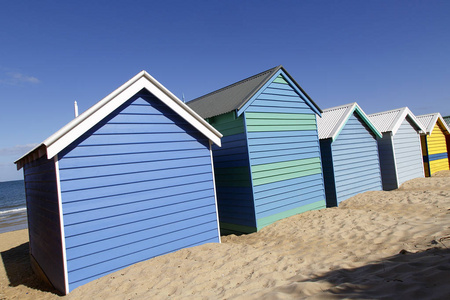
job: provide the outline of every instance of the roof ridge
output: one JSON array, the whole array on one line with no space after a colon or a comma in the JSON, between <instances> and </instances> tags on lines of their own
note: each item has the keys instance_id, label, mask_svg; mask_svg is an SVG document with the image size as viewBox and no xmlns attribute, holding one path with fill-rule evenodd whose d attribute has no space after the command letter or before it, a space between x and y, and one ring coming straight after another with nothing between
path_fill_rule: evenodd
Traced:
<instances>
[{"instance_id":1,"label":"roof ridge","mask_svg":"<svg viewBox=\"0 0 450 300\"><path fill-rule=\"evenodd\" d=\"M425 127L427 134L432 132L434 127L438 122L440 120L446 131L447 130L450 134L450 128L446 122L445 117L444 117L438 112L434 113L432 113L421 115L416 117ZM425 121L427 121L426 118L430 118L427 123L428 124L424 124Z\"/></svg>"},{"instance_id":2,"label":"roof ridge","mask_svg":"<svg viewBox=\"0 0 450 300\"><path fill-rule=\"evenodd\" d=\"M438 112L434 112L436 113L432 113L420 115L416 116L417 118L430 116L434 115L432 116L436 115L440 115L440 113Z\"/></svg>"},{"instance_id":3,"label":"roof ridge","mask_svg":"<svg viewBox=\"0 0 450 300\"><path fill-rule=\"evenodd\" d=\"M255 75L251 76L239 81L219 89L206 94L192 100L188 101L188 103L193 103L200 100L204 98L218 93L223 91L234 87L254 79L267 74L276 72L277 71L282 68L282 65L280 65L267 70L266 70Z\"/></svg>"},{"instance_id":4,"label":"roof ridge","mask_svg":"<svg viewBox=\"0 0 450 300\"><path fill-rule=\"evenodd\" d=\"M356 104L356 102L354 102L346 104L333 107L327 108L322 110L323 112L323 113L339 109L347 108L352 106Z\"/></svg>"},{"instance_id":5,"label":"roof ridge","mask_svg":"<svg viewBox=\"0 0 450 300\"><path fill-rule=\"evenodd\" d=\"M369 116L373 116L389 113L397 111L399 111L399 112L404 110L409 108L407 107L403 107L399 108L386 111L379 112L367 115Z\"/></svg>"},{"instance_id":6,"label":"roof ridge","mask_svg":"<svg viewBox=\"0 0 450 300\"><path fill-rule=\"evenodd\" d=\"M148 73L143 70L75 118L70 121L42 142L15 161L19 170L26 162L28 155L32 161L46 154L48 159L53 157L100 122L139 92L145 89L152 94L174 112L198 130L211 141L220 146L221 133L206 121Z\"/></svg>"}]
</instances>

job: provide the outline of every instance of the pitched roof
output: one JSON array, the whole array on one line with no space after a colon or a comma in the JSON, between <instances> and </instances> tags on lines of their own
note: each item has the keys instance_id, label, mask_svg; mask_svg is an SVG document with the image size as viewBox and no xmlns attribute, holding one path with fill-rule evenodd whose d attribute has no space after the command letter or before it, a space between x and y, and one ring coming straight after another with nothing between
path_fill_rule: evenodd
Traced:
<instances>
[{"instance_id":1,"label":"pitched roof","mask_svg":"<svg viewBox=\"0 0 450 300\"><path fill-rule=\"evenodd\" d=\"M401 124L406 117L409 117L412 121L417 127L421 133L425 132L422 123L419 122L415 116L409 109L408 107L400 108L388 111L376 113L368 115L369 118L381 133L388 132L392 132L393 135L395 135Z\"/></svg>"},{"instance_id":2,"label":"pitched roof","mask_svg":"<svg viewBox=\"0 0 450 300\"><path fill-rule=\"evenodd\" d=\"M319 112L322 112L318 106L314 102L286 71L281 65L270 69L240 81L210 93L195 99L188 102L187 105L197 112L202 118L207 118L219 115L240 109L280 70L284 72L289 78Z\"/></svg>"},{"instance_id":3,"label":"pitched roof","mask_svg":"<svg viewBox=\"0 0 450 300\"><path fill-rule=\"evenodd\" d=\"M432 113L430 114L429 114L417 116L417 118L423 125L427 134L430 135L432 132L436 123L439 122L443 126L445 131L449 134L450 134L450 130L447 124L444 119L441 115L440 113Z\"/></svg>"},{"instance_id":4,"label":"pitched roof","mask_svg":"<svg viewBox=\"0 0 450 300\"><path fill-rule=\"evenodd\" d=\"M443 117L443 118L449 127L450 127L450 116L447 116Z\"/></svg>"},{"instance_id":5,"label":"pitched roof","mask_svg":"<svg viewBox=\"0 0 450 300\"><path fill-rule=\"evenodd\" d=\"M145 71L141 71L117 89L81 114L15 162L19 170L26 163L39 158L46 154L48 159L53 157L94 126L137 93L143 89L145 89L151 93L197 129L204 135L214 143L220 146L222 134L214 128L155 79Z\"/></svg>"},{"instance_id":6,"label":"pitched roof","mask_svg":"<svg viewBox=\"0 0 450 300\"><path fill-rule=\"evenodd\" d=\"M356 112L372 131L375 135L381 137L382 135L360 107L356 102L347 104L340 106L324 109L321 118L317 118L317 123L319 139L323 139L332 138L333 142L335 140L345 125L352 114Z\"/></svg>"}]
</instances>

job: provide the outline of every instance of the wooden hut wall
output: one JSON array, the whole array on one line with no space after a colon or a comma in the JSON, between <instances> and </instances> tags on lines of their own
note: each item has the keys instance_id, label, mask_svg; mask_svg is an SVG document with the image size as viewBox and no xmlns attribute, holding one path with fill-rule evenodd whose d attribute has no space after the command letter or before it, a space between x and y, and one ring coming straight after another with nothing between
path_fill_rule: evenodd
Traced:
<instances>
[{"instance_id":1,"label":"wooden hut wall","mask_svg":"<svg viewBox=\"0 0 450 300\"><path fill-rule=\"evenodd\" d=\"M447 151L448 156L449 168L450 170L450 135L446 135L446 139Z\"/></svg>"},{"instance_id":2,"label":"wooden hut wall","mask_svg":"<svg viewBox=\"0 0 450 300\"><path fill-rule=\"evenodd\" d=\"M29 233L29 244L30 254L39 267L54 287L61 291L65 291L65 278L62 240L61 235L60 213L58 195L55 161L52 159L48 160L45 156L24 165L24 175Z\"/></svg>"},{"instance_id":3,"label":"wooden hut wall","mask_svg":"<svg viewBox=\"0 0 450 300\"><path fill-rule=\"evenodd\" d=\"M382 138L378 138L378 150L380 162L380 167L382 182L383 190L392 190L398 188L397 170L394 152L393 143L393 137L391 132L386 132L382 134Z\"/></svg>"},{"instance_id":4,"label":"wooden hut wall","mask_svg":"<svg viewBox=\"0 0 450 300\"><path fill-rule=\"evenodd\" d=\"M450 116L447 116L443 117L443 118L449 128L450 126Z\"/></svg>"},{"instance_id":5,"label":"wooden hut wall","mask_svg":"<svg viewBox=\"0 0 450 300\"><path fill-rule=\"evenodd\" d=\"M423 135L420 138L421 142L421 146L423 159L424 171L424 175L428 177L430 176L429 162L427 141L427 137Z\"/></svg>"},{"instance_id":6,"label":"wooden hut wall","mask_svg":"<svg viewBox=\"0 0 450 300\"><path fill-rule=\"evenodd\" d=\"M397 188L403 183L411 179L420 177L424 177L424 172L422 155L420 138L420 134L409 120L409 118L405 118L393 138L393 145L396 164L398 183Z\"/></svg>"},{"instance_id":7,"label":"wooden hut wall","mask_svg":"<svg viewBox=\"0 0 450 300\"><path fill-rule=\"evenodd\" d=\"M142 93L132 98L103 121L72 144L59 157L59 165L67 258L68 278L70 290L104 275L138 262L183 248L210 242L219 242L209 140L197 130L150 93Z\"/></svg>"},{"instance_id":8,"label":"wooden hut wall","mask_svg":"<svg viewBox=\"0 0 450 300\"><path fill-rule=\"evenodd\" d=\"M332 146L332 141L331 137L326 139L320 139L321 160L322 164L323 172L323 177L325 190L326 202L326 207L334 207L338 205L336 192L336 188L334 171Z\"/></svg>"},{"instance_id":9,"label":"wooden hut wall","mask_svg":"<svg viewBox=\"0 0 450 300\"><path fill-rule=\"evenodd\" d=\"M244 116L237 117L234 111L208 119L208 122L223 134L222 143L222 147L212 145L214 162L214 168L218 208L221 234L223 235L231 233L247 233L257 231L252 188L250 173L248 150L245 126L244 121Z\"/></svg>"},{"instance_id":10,"label":"wooden hut wall","mask_svg":"<svg viewBox=\"0 0 450 300\"><path fill-rule=\"evenodd\" d=\"M448 135L446 135L447 155L448 153L449 170L450 168L450 134ZM446 122L447 126L450 127L450 116L445 116L447 117L443 117L445 122Z\"/></svg>"},{"instance_id":11,"label":"wooden hut wall","mask_svg":"<svg viewBox=\"0 0 450 300\"><path fill-rule=\"evenodd\" d=\"M337 137L332 143L329 139L321 140L321 148L324 167L330 168L330 163L332 163L332 169L324 173L324 179L327 192L327 206L336 206L341 202L359 193L371 190L381 190L382 188L378 149L376 137L361 118L354 112L348 119L346 123ZM323 157L330 153L331 147L331 160ZM327 151L327 144L329 144Z\"/></svg>"},{"instance_id":12,"label":"wooden hut wall","mask_svg":"<svg viewBox=\"0 0 450 300\"><path fill-rule=\"evenodd\" d=\"M308 210L324 208L326 206L320 156L320 149L317 131L316 114L297 91L293 88L294 84L280 74L261 88L259 92L248 102L244 112L248 143L257 225L258 230L276 221Z\"/></svg>"},{"instance_id":13,"label":"wooden hut wall","mask_svg":"<svg viewBox=\"0 0 450 300\"><path fill-rule=\"evenodd\" d=\"M425 172L426 176L430 176L436 172L444 170L449 170L449 165L447 145L446 137L445 132L439 123L440 122L436 122L431 135L421 135L422 144L422 148L425 144L425 148L422 151L424 158L424 162Z\"/></svg>"}]
</instances>

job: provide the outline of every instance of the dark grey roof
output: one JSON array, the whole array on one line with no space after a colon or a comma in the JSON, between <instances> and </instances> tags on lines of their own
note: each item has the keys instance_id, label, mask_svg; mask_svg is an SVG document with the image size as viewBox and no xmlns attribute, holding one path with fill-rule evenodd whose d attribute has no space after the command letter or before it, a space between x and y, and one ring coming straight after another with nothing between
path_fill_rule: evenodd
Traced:
<instances>
[{"instance_id":1,"label":"dark grey roof","mask_svg":"<svg viewBox=\"0 0 450 300\"><path fill-rule=\"evenodd\" d=\"M297 86L305 95L317 109L321 112L320 108L318 107L292 78L281 65L260 73L253 76L200 97L186 103L186 104L203 118L208 118L230 112L234 110L242 108L265 83L277 72L281 69Z\"/></svg>"}]
</instances>

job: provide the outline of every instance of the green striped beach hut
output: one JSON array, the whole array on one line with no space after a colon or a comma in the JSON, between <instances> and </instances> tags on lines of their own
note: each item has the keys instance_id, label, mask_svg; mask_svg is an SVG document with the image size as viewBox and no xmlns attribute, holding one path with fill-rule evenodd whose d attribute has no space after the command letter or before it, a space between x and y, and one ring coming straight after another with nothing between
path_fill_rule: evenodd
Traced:
<instances>
[{"instance_id":1,"label":"green striped beach hut","mask_svg":"<svg viewBox=\"0 0 450 300\"><path fill-rule=\"evenodd\" d=\"M254 232L278 220L310 210L325 208L326 204L320 156L320 147L317 130L316 117L321 115L322 111L282 66L278 66L188 102L189 106L224 135L221 148L213 146L213 156L221 234Z\"/></svg>"}]
</instances>

